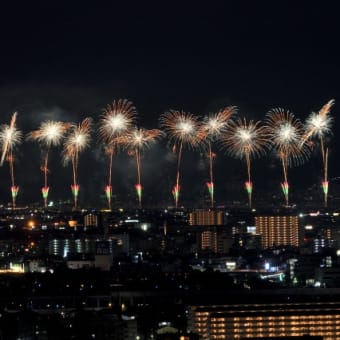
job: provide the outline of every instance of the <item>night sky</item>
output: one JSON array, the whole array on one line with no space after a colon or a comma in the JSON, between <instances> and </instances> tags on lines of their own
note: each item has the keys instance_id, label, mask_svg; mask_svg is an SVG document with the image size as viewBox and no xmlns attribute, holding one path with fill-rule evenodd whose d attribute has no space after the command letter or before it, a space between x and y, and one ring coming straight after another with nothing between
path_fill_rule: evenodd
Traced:
<instances>
[{"instance_id":1,"label":"night sky","mask_svg":"<svg viewBox=\"0 0 340 340\"><path fill-rule=\"evenodd\" d=\"M339 12L335 2L295 1L185 1L181 4L171 1L123 1L118 5L116 1L9 1L0 7L0 124L8 123L13 112L18 111L17 125L25 134L37 128L44 119L58 119L77 122L89 115L97 122L103 108L115 99L128 97L137 107L139 125L148 128L158 128L158 117L169 109L177 109L199 115L203 115L229 105L236 105L240 116L261 120L271 107L281 107L288 109L304 120L311 111L316 111L332 97L336 102L331 114L335 117L330 156L330 177L340 176L340 143L337 137L340 127L336 117L340 86L339 47ZM170 190L175 180L176 163L168 144L164 141L144 154L142 167L145 205L155 202L166 205L172 201ZM42 174L39 169L41 157L38 145L31 142L24 142L17 150L16 177L21 189L17 202L39 202ZM106 181L106 162L94 135L91 148L81 155L79 169L81 189L80 202L94 204L102 194ZM217 200L221 203L231 200L247 201L242 187L245 176L244 164L218 152L215 168L216 172ZM183 201L194 201L196 205L206 193L204 183L208 178L206 157L198 152L186 150L182 167ZM268 156L254 163L253 178L258 195L265 193L283 198L280 192L281 166L275 158ZM116 157L114 168L114 191L120 201L136 204L134 189L136 173L134 159L123 153ZM52 151L50 182L52 199L70 198L71 167L61 167L60 148ZM321 161L317 153L305 166L290 170L290 179L295 190L305 191L321 179ZM4 165L0 170L0 203L6 204L10 200L8 163Z\"/></svg>"}]
</instances>

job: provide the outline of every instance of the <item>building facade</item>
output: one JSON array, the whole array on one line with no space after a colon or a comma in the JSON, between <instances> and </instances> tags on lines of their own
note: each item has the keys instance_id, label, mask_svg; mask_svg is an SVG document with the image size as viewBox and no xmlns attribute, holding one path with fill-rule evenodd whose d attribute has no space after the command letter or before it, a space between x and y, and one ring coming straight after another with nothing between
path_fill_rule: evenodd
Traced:
<instances>
[{"instance_id":1,"label":"building facade","mask_svg":"<svg viewBox=\"0 0 340 340\"><path fill-rule=\"evenodd\" d=\"M97 227L98 227L98 215L90 213L85 215L84 216L84 228Z\"/></svg>"},{"instance_id":2,"label":"building facade","mask_svg":"<svg viewBox=\"0 0 340 340\"><path fill-rule=\"evenodd\" d=\"M267 216L255 216L255 225L257 234L261 235L261 245L263 249L268 248L275 246L282 246L286 245L298 247L300 235L299 230L299 221L298 216L290 215L269 215Z\"/></svg>"},{"instance_id":3,"label":"building facade","mask_svg":"<svg viewBox=\"0 0 340 340\"><path fill-rule=\"evenodd\" d=\"M223 339L228 340L254 338L291 337L300 337L306 335L323 337L324 340L331 340L340 339L340 303L325 302L321 303L299 303L257 304L198 306L190 306L188 318L188 330L198 333L201 339Z\"/></svg>"},{"instance_id":4,"label":"building facade","mask_svg":"<svg viewBox=\"0 0 340 340\"><path fill-rule=\"evenodd\" d=\"M189 224L192 225L208 226L219 225L223 225L224 223L224 214L222 211L218 211L211 209L196 209L189 213Z\"/></svg>"}]
</instances>

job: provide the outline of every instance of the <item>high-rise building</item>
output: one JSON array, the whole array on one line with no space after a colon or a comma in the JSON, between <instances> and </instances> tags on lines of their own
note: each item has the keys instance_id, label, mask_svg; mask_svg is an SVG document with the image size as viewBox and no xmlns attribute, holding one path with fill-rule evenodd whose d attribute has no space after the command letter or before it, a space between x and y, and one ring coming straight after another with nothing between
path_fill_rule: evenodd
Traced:
<instances>
[{"instance_id":1,"label":"high-rise building","mask_svg":"<svg viewBox=\"0 0 340 340\"><path fill-rule=\"evenodd\" d=\"M215 251L216 253L217 247L217 243L218 235L216 230L204 230L206 231L202 231L201 236L200 243L202 251L203 250L209 249Z\"/></svg>"},{"instance_id":2,"label":"high-rise building","mask_svg":"<svg viewBox=\"0 0 340 340\"><path fill-rule=\"evenodd\" d=\"M68 238L70 239L53 239L49 240L48 245L48 250L50 255L53 255L65 257L69 254L75 253L79 254L90 253L94 253L95 249L95 241L90 239L86 239L82 238L76 239Z\"/></svg>"},{"instance_id":3,"label":"high-rise building","mask_svg":"<svg viewBox=\"0 0 340 340\"><path fill-rule=\"evenodd\" d=\"M84 226L85 228L92 227L98 227L98 216L94 214L90 213L84 216Z\"/></svg>"},{"instance_id":4,"label":"high-rise building","mask_svg":"<svg viewBox=\"0 0 340 340\"><path fill-rule=\"evenodd\" d=\"M189 224L192 225L202 225L206 226L215 225L223 225L224 223L224 215L223 211L218 211L211 209L196 209L189 213Z\"/></svg>"},{"instance_id":5,"label":"high-rise building","mask_svg":"<svg viewBox=\"0 0 340 340\"><path fill-rule=\"evenodd\" d=\"M299 221L298 216L292 215L267 215L265 216L255 216L255 225L257 234L261 235L261 244L263 249L275 246L279 246L286 245L299 247Z\"/></svg>"},{"instance_id":6,"label":"high-rise building","mask_svg":"<svg viewBox=\"0 0 340 340\"><path fill-rule=\"evenodd\" d=\"M317 303L301 303L253 304L198 306L190 306L188 318L188 330L198 333L201 339L226 339L226 340L251 338L300 337L306 335L322 337L325 340L334 340L340 338L340 304L332 302Z\"/></svg>"},{"instance_id":7,"label":"high-rise building","mask_svg":"<svg viewBox=\"0 0 340 340\"><path fill-rule=\"evenodd\" d=\"M199 226L188 226L186 230L187 230L187 235L186 242L192 241L193 244L195 244L195 248L194 252L201 251L211 251L215 253L228 253L234 241L232 237L230 228L226 226Z\"/></svg>"}]
</instances>

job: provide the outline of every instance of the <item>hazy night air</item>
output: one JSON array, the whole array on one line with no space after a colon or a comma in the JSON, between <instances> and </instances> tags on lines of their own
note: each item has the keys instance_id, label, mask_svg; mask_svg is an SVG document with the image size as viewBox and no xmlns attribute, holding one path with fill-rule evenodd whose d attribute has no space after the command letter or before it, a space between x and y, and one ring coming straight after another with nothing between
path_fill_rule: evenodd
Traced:
<instances>
[{"instance_id":1,"label":"hazy night air","mask_svg":"<svg viewBox=\"0 0 340 340\"><path fill-rule=\"evenodd\" d=\"M328 145L325 145L325 139L331 132L331 126L334 119L329 115L331 107L334 105L334 100L331 100L323 106L318 113L311 113L307 119L305 125L305 133L303 137L302 144L306 143L306 141L313 137L318 140L320 145L323 165L323 177L322 186L324 194L324 204L327 208L328 200L328 189L329 185L328 178Z\"/></svg>"},{"instance_id":2,"label":"hazy night air","mask_svg":"<svg viewBox=\"0 0 340 340\"><path fill-rule=\"evenodd\" d=\"M19 190L19 186L15 183L14 162L15 158L14 157L14 151L17 146L21 143L22 139L22 132L17 129L16 125L17 111L12 116L11 120L9 125L5 124L0 126L0 143L2 151L2 155L0 163L1 167L6 159L9 165L10 174L11 182L12 206L15 207L16 205L16 200Z\"/></svg>"},{"instance_id":3,"label":"hazy night air","mask_svg":"<svg viewBox=\"0 0 340 340\"><path fill-rule=\"evenodd\" d=\"M201 141L199 131L199 127L198 118L193 115L189 113L182 112L171 110L162 115L159 121L161 121L161 125L167 134L169 138L175 142L174 148L174 152L178 152L177 160L177 164L176 181L173 187L172 192L174 199L176 208L178 207L180 191L180 170L183 150L183 146L187 145L192 148L197 147Z\"/></svg>"},{"instance_id":4,"label":"hazy night air","mask_svg":"<svg viewBox=\"0 0 340 340\"><path fill-rule=\"evenodd\" d=\"M105 152L107 154L109 163L108 179L108 183L105 188L105 192L109 209L111 208L112 190L112 175L113 157L124 143L122 136L134 126L137 112L132 102L125 100L118 100L107 106L102 115L100 121L99 132L99 136L104 146Z\"/></svg>"},{"instance_id":5,"label":"hazy night air","mask_svg":"<svg viewBox=\"0 0 340 340\"><path fill-rule=\"evenodd\" d=\"M162 136L162 131L156 129L152 129L148 130L143 128L134 128L125 135L124 141L124 145L129 149L130 149L129 154L134 155L136 159L137 173L137 182L135 186L139 204L139 208L142 208L142 191L143 189L141 179L141 155L145 149L149 148L151 144L155 143L157 139Z\"/></svg>"},{"instance_id":6,"label":"hazy night air","mask_svg":"<svg viewBox=\"0 0 340 340\"><path fill-rule=\"evenodd\" d=\"M260 122L247 121L245 118L243 120L239 118L237 120L233 120L228 124L228 128L223 136L222 145L230 155L236 158L239 158L246 161L248 179L244 184L248 194L248 204L251 209L252 203L252 196L253 184L251 178L251 159L257 157L264 155L265 152L269 145L269 140L266 135L265 127L261 126Z\"/></svg>"},{"instance_id":7,"label":"hazy night air","mask_svg":"<svg viewBox=\"0 0 340 340\"><path fill-rule=\"evenodd\" d=\"M283 172L283 182L281 182L281 187L285 197L285 203L287 207L289 204L289 191L288 172L288 168L293 165L298 165L304 162L309 156L309 150L308 145L302 143L303 135L303 127L299 119L296 118L293 113L280 109L273 109L267 114L266 123L268 134L268 139L272 142L275 152L281 161Z\"/></svg>"},{"instance_id":8,"label":"hazy night air","mask_svg":"<svg viewBox=\"0 0 340 340\"><path fill-rule=\"evenodd\" d=\"M48 167L49 149L53 146L57 146L61 143L64 136L66 132L72 125L71 123L66 123L55 121L46 121L41 123L40 128L32 132L28 135L27 139L37 141L45 151L44 161L41 169L44 174L44 185L41 190L44 201L44 206L46 209L48 202L48 196L49 192L48 179L49 168Z\"/></svg>"},{"instance_id":9,"label":"hazy night air","mask_svg":"<svg viewBox=\"0 0 340 340\"><path fill-rule=\"evenodd\" d=\"M79 184L78 183L78 171L79 159L80 153L89 147L91 126L92 122L91 118L87 117L80 123L71 127L71 132L67 135L64 143L63 154L63 161L65 165L70 162L72 163L73 183L71 187L74 199L74 208L77 209L78 205Z\"/></svg>"},{"instance_id":10,"label":"hazy night air","mask_svg":"<svg viewBox=\"0 0 340 340\"><path fill-rule=\"evenodd\" d=\"M106 105L120 98L128 98L139 111L132 125L150 129L160 128L157 123L159 116L171 109L203 117L232 105L238 108L239 115L249 121L260 121L271 108L280 107L293 112L302 121L332 98L337 102L340 85L339 53L336 43L339 31L338 8L336 3L316 4L302 0L291 6L285 2L232 2L218 1L211 5L199 0L194 3L149 4L137 2L132 4L122 3L96 4L84 1L82 5L62 1L53 3L23 3L18 6L9 2L2 4L0 21L2 48L0 59L0 125L9 122L13 112L18 112L17 128L26 133L36 130L44 121L79 122L89 116L100 126L100 117ZM108 200L135 201L134 181L136 176L135 161L111 146L105 146L108 158L103 151L103 144L93 133L90 147L81 156L79 177L80 193L78 199L96 203L100 190L109 207L113 203ZM186 153L181 165L181 201L185 204L206 194L212 203L248 199L242 190L246 174L241 162L225 156L213 143L213 181L209 173L210 162L201 149ZM340 174L339 156L340 144L338 123L335 118L332 127L333 138L328 133L323 140L325 148L321 158L318 150L321 140L316 136L305 141L308 145L314 143L310 161L290 173L291 197L294 202L295 188L304 190L318 183L315 192L323 192L324 205L333 194L332 180ZM168 139L161 139L143 155L143 206L155 201L165 204L172 201L171 192L177 164L170 145L164 146ZM15 178L20 187L18 202L38 202L41 198L41 174L37 169L43 164L46 154L42 143L22 143L15 154ZM279 185L273 189L280 180L282 168L268 152L262 159L254 159L251 165L256 186L251 196L255 203L258 195L263 196L272 191L273 195L282 199ZM48 153L48 174L49 200L68 199L68 171L60 166L60 146L53 146ZM3 166L0 170L0 203L8 202L7 188L12 185ZM108 163L111 155L114 159L113 174L108 175ZM331 110L331 116L337 117L337 104ZM211 194L207 190L206 183L210 184ZM318 184L323 181L323 190Z\"/></svg>"},{"instance_id":11,"label":"hazy night air","mask_svg":"<svg viewBox=\"0 0 340 340\"><path fill-rule=\"evenodd\" d=\"M324 179L322 184L325 195L325 180L327 182L328 150L323 141L324 137L330 134L332 119L329 115L334 99L325 104L317 115L312 113L304 125L290 112L283 109L271 109L261 122L238 118L236 113L237 108L232 106L219 110L215 115L211 114L208 118L198 116L180 111L170 110L162 114L159 118L161 129L150 129L140 128L134 125L137 112L132 103L125 99L118 99L111 104L99 119L99 125L94 123L96 119L88 117L78 124L74 123L46 121L40 124L40 128L29 133L27 139L34 139L44 144L45 152L42 168L44 176L43 199L46 208L49 187L47 183L48 165L48 152L51 146L57 146L63 142L63 164L72 163L73 182L71 186L74 200L74 208L78 208L79 183L78 179L79 159L81 153L90 148L91 135L97 136L98 142L104 144L104 148L109 157L109 177L105 192L109 209L112 201L112 163L114 153L121 149L136 158L137 172L137 180L136 189L139 209L142 207L142 191L141 166L143 151L151 147L160 137L165 136L177 156L177 162L176 181L172 191L175 203L175 208L179 208L179 199L181 184L181 164L183 157L183 147L188 146L190 150L208 150L210 180L209 184L210 206L214 206L214 195L212 142L216 142L224 150L233 157L246 160L247 180L245 184L248 195L248 207L252 208L251 159L267 154L277 156L280 160L283 172L283 181L281 185L285 200L285 205L289 207L289 194L288 167L295 165L300 165L308 160L312 151L311 146L315 139L319 142L324 163ZM17 115L15 112L10 125L1 125L0 136L1 145L3 152L3 158L9 162L10 168L13 205L15 208L18 189L13 195L13 190L18 187L15 183L13 149L21 140L22 132L16 129L16 121ZM149 176L153 174L157 168L153 168ZM115 175L116 181L121 180ZM190 171L194 175L194 168ZM95 194L100 196L100 191Z\"/></svg>"},{"instance_id":12,"label":"hazy night air","mask_svg":"<svg viewBox=\"0 0 340 340\"><path fill-rule=\"evenodd\" d=\"M200 137L207 145L208 150L209 166L209 170L210 180L206 184L208 188L210 196L211 203L211 207L214 207L214 187L213 164L213 160L216 155L212 150L212 143L218 139L223 131L226 129L229 120L235 112L237 108L231 107L227 107L226 109L222 110L215 114L211 114L205 117L203 123L201 124L199 133Z\"/></svg>"}]
</instances>

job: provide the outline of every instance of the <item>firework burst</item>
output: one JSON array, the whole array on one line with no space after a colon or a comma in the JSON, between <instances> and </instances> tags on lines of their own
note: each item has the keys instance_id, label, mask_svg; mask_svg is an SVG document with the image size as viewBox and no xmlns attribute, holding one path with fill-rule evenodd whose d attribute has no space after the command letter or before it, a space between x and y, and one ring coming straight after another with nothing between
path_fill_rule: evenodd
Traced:
<instances>
[{"instance_id":1,"label":"firework burst","mask_svg":"<svg viewBox=\"0 0 340 340\"><path fill-rule=\"evenodd\" d=\"M115 101L105 109L101 117L100 122L99 133L102 140L110 143L113 138L120 136L132 128L135 122L137 113L135 107L132 102L125 99L120 99Z\"/></svg>"},{"instance_id":2,"label":"firework burst","mask_svg":"<svg viewBox=\"0 0 340 340\"><path fill-rule=\"evenodd\" d=\"M125 99L120 99L115 101L104 110L100 120L99 133L99 137L105 146L105 150L108 157L109 166L108 167L108 184L106 185L105 192L109 209L111 209L112 189L112 175L113 157L121 145L124 145L124 141L120 137L124 136L133 126L135 123L137 114L135 106L129 101Z\"/></svg>"},{"instance_id":3,"label":"firework burst","mask_svg":"<svg viewBox=\"0 0 340 340\"><path fill-rule=\"evenodd\" d=\"M330 100L321 108L318 113L312 112L305 122L305 132L301 144L302 146L307 141L311 139L317 139L320 144L323 166L323 180L321 185L323 190L324 196L324 206L327 207L328 199L328 190L329 186L328 177L328 147L325 146L325 137L331 133L331 129L333 121L333 118L329 115L331 108L334 104L334 100Z\"/></svg>"},{"instance_id":4,"label":"firework burst","mask_svg":"<svg viewBox=\"0 0 340 340\"><path fill-rule=\"evenodd\" d=\"M137 172L137 178L138 182L135 186L139 204L140 209L142 205L142 190L143 188L141 182L141 154L143 151L151 146L151 144L155 143L158 138L162 136L162 131L157 129L153 129L149 130L141 128L135 128L128 133L125 137L125 143L126 147L133 150L133 152L129 154L134 154L136 158Z\"/></svg>"},{"instance_id":5,"label":"firework burst","mask_svg":"<svg viewBox=\"0 0 340 340\"><path fill-rule=\"evenodd\" d=\"M246 164L248 177L245 183L245 187L248 194L249 207L251 208L252 204L252 195L253 185L251 179L251 159L262 156L265 152L268 146L268 140L266 134L266 129L260 125L260 122L249 121L248 123L246 119L238 119L236 120L231 120L225 133L221 138L222 146L232 157L245 160Z\"/></svg>"},{"instance_id":6,"label":"firework burst","mask_svg":"<svg viewBox=\"0 0 340 340\"><path fill-rule=\"evenodd\" d=\"M282 164L284 180L281 184L281 187L284 194L286 206L289 206L289 192L288 171L288 167L302 164L308 157L310 153L309 147L305 144L301 144L303 136L303 127L300 121L295 117L293 113L284 110L280 108L276 108L268 111L266 122L268 135L268 139L270 140L275 151L280 159Z\"/></svg>"},{"instance_id":7,"label":"firework burst","mask_svg":"<svg viewBox=\"0 0 340 340\"><path fill-rule=\"evenodd\" d=\"M176 183L173 188L172 192L174 197L176 210L178 207L179 196L180 188L180 167L182 155L183 145L187 145L192 148L198 146L202 139L200 137L198 133L199 129L199 125L197 117L189 113L179 111L171 110L162 115L160 118L160 123L165 132L171 141L175 142L175 145L179 144L178 158L177 165Z\"/></svg>"},{"instance_id":8,"label":"firework burst","mask_svg":"<svg viewBox=\"0 0 340 340\"><path fill-rule=\"evenodd\" d=\"M11 181L11 185L12 203L14 209L16 205L16 200L19 190L19 186L15 185L14 166L14 150L17 145L21 143L22 139L22 132L16 128L16 123L17 113L15 112L11 118L10 124L4 124L0 126L0 143L2 150L2 155L0 165L2 166L5 159L9 162L9 166Z\"/></svg>"},{"instance_id":9,"label":"firework burst","mask_svg":"<svg viewBox=\"0 0 340 340\"><path fill-rule=\"evenodd\" d=\"M206 142L208 150L209 166L210 182L206 183L209 193L210 197L211 207L215 206L214 205L214 188L213 165L213 159L217 156L212 150L212 143L219 137L223 130L225 130L227 125L230 118L236 111L236 107L228 107L218 112L219 113L212 114L204 118L203 122L200 127L198 134L200 139L204 142Z\"/></svg>"},{"instance_id":10,"label":"firework burst","mask_svg":"<svg viewBox=\"0 0 340 340\"><path fill-rule=\"evenodd\" d=\"M333 118L329 115L331 108L335 102L334 100L331 100L325 104L318 112L312 112L305 122L305 132L301 144L305 143L309 139L314 137L321 140L327 135L331 134L331 127L333 122Z\"/></svg>"},{"instance_id":11,"label":"firework burst","mask_svg":"<svg viewBox=\"0 0 340 340\"><path fill-rule=\"evenodd\" d=\"M80 124L71 126L69 135L66 138L64 143L63 156L63 160L65 165L71 162L73 171L73 183L71 187L74 199L74 209L78 208L77 207L79 190L79 186L77 182L78 166L79 158L79 154L83 151L89 146L90 138L90 134L92 122L92 118L86 117Z\"/></svg>"},{"instance_id":12,"label":"firework burst","mask_svg":"<svg viewBox=\"0 0 340 340\"><path fill-rule=\"evenodd\" d=\"M49 151L52 146L58 146L61 142L64 137L67 130L71 127L72 123L66 123L58 121L46 121L40 124L40 128L28 134L28 139L36 141L45 149L44 164L40 167L44 174L44 187L41 189L44 202L44 206L47 207L48 194L49 194L48 178L49 168L48 170Z\"/></svg>"}]
</instances>

